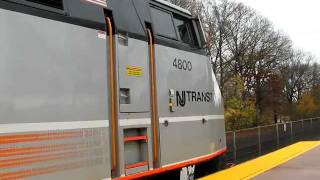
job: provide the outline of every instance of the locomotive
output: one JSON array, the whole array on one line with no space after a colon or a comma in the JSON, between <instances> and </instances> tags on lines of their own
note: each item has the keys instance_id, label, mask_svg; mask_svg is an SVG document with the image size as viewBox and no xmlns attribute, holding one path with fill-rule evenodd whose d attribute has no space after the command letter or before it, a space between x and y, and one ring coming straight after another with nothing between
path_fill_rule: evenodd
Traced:
<instances>
[{"instance_id":1,"label":"locomotive","mask_svg":"<svg viewBox=\"0 0 320 180\"><path fill-rule=\"evenodd\" d=\"M79 180L136 179L149 179L171 174L188 177L192 176L199 177L205 167L212 170L226 150L223 100L205 48L206 41L200 20L192 16L189 11L162 0L0 0L0 162L0 180L27 179L75 179Z\"/></svg>"}]
</instances>

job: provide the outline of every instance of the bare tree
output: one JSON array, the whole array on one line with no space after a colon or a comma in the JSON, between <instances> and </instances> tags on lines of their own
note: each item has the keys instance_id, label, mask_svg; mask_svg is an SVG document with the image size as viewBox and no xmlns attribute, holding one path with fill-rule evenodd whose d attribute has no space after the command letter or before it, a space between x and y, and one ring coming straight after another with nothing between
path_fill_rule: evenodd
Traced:
<instances>
[{"instance_id":1,"label":"bare tree","mask_svg":"<svg viewBox=\"0 0 320 180\"><path fill-rule=\"evenodd\" d=\"M300 51L293 51L292 50L290 59L282 65L281 71L283 83L284 83L284 93L285 91L287 101L291 104L299 100L303 92L303 91L308 89L308 84L313 81L312 80L312 73L310 72L309 63L311 61L311 57L305 54L304 52Z\"/></svg>"},{"instance_id":2,"label":"bare tree","mask_svg":"<svg viewBox=\"0 0 320 180\"><path fill-rule=\"evenodd\" d=\"M251 8L241 3L227 0L171 0L171 2L177 5L190 10L193 15L201 18L207 39L207 44L208 54L212 62L213 70L216 75L226 103L226 109L228 109L228 99L239 99L245 104L254 101L256 118L257 122L253 124L259 124L259 120L264 111L269 111L270 103L273 107L273 119L276 120L279 109L284 100L290 104L294 104L300 99L304 92L319 88L320 84L320 68L318 64L309 65L309 62L313 61L314 57L301 51L294 50L292 43L289 37L275 29L269 20L259 15ZM284 93L286 98L282 98ZM232 106L233 108L238 106Z\"/></svg>"}]
</instances>

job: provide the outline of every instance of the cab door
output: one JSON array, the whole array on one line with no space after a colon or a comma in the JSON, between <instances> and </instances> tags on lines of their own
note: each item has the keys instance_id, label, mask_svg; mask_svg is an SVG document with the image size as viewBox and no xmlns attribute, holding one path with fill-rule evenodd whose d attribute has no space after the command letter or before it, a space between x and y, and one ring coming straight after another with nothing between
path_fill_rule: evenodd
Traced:
<instances>
[{"instance_id":1,"label":"cab door","mask_svg":"<svg viewBox=\"0 0 320 180\"><path fill-rule=\"evenodd\" d=\"M155 73L154 72L155 67L154 60L151 50L153 47L149 41L153 37L150 29L146 28L146 32L149 37L144 40L136 39L131 37L126 33L120 33L118 36L118 43L117 47L118 53L119 71L119 97L120 117L123 118L120 122L120 130L124 139L123 146L124 171L126 175L129 175L149 170L158 167L158 159L159 161L158 131L157 102L154 98L156 97Z\"/></svg>"},{"instance_id":2,"label":"cab door","mask_svg":"<svg viewBox=\"0 0 320 180\"><path fill-rule=\"evenodd\" d=\"M158 146L152 145L158 140L158 136L153 135L158 133L154 129L154 120L156 116L152 116L154 107L153 104L151 89L150 68L150 53L149 38L147 32L148 22L150 22L148 5L145 1L135 0L137 1L120 0L110 2L114 9L112 13L113 14L116 31L114 38L114 48L117 64L116 71L117 69L118 124L118 152L117 156L119 160L119 164L118 171L122 174L129 175L150 170L156 167L154 163L153 153L158 153ZM146 19L141 22L140 19ZM153 139L157 139L155 142ZM134 8L132 3L134 3Z\"/></svg>"},{"instance_id":3,"label":"cab door","mask_svg":"<svg viewBox=\"0 0 320 180\"><path fill-rule=\"evenodd\" d=\"M150 112L150 102L149 83L148 46L147 42L142 40L137 39L130 37L127 32L119 32L117 40L117 52L119 67L118 65L119 87L119 93L120 113L145 113Z\"/></svg>"}]
</instances>

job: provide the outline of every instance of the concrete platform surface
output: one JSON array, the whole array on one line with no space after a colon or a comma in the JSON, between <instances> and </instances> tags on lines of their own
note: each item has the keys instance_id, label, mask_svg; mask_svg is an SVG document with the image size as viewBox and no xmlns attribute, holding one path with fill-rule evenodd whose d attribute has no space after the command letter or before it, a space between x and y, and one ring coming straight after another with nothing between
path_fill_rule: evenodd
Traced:
<instances>
[{"instance_id":1,"label":"concrete platform surface","mask_svg":"<svg viewBox=\"0 0 320 180\"><path fill-rule=\"evenodd\" d=\"M307 180L320 179L320 141L303 141L278 150L249 161L243 163L222 171L216 173L203 178L200 180L247 180L251 179L264 180L284 180Z\"/></svg>"},{"instance_id":2,"label":"concrete platform surface","mask_svg":"<svg viewBox=\"0 0 320 180\"><path fill-rule=\"evenodd\" d=\"M309 151L304 154L297 157L289 161L270 170L254 178L256 180L276 180L280 179L295 180L319 180L320 178L320 147L316 147L316 148Z\"/></svg>"}]
</instances>

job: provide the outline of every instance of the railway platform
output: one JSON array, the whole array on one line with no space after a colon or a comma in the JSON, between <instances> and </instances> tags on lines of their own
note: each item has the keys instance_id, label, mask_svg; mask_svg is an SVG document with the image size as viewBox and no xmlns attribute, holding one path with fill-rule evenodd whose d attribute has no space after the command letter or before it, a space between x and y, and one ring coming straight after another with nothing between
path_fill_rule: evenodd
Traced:
<instances>
[{"instance_id":1,"label":"railway platform","mask_svg":"<svg viewBox=\"0 0 320 180\"><path fill-rule=\"evenodd\" d=\"M316 179L320 179L320 141L305 141L297 143L260 157L219 172L203 178L200 180L244 180L248 179L263 180L267 180L286 179L295 180L306 179L311 180Z\"/></svg>"}]
</instances>

